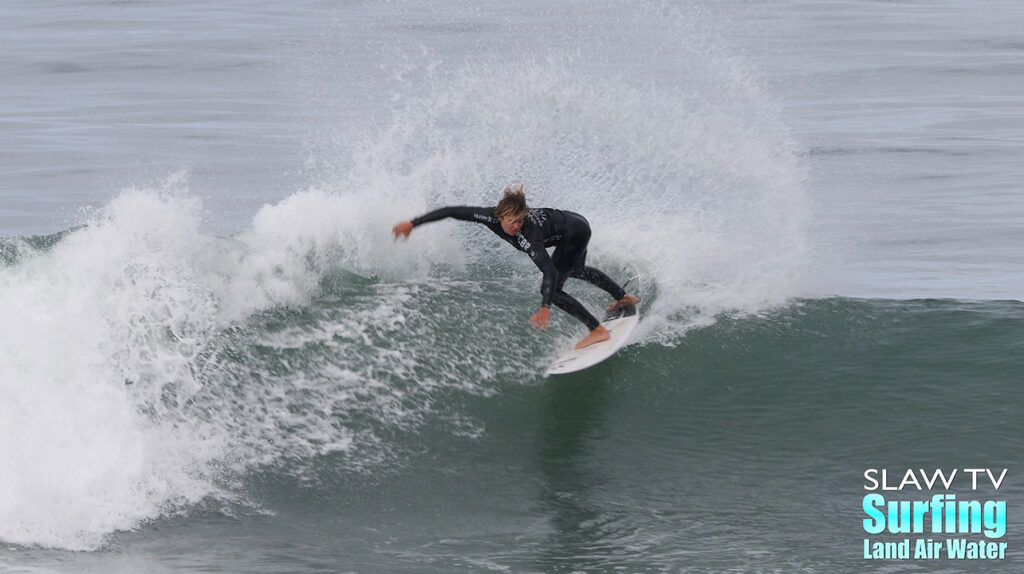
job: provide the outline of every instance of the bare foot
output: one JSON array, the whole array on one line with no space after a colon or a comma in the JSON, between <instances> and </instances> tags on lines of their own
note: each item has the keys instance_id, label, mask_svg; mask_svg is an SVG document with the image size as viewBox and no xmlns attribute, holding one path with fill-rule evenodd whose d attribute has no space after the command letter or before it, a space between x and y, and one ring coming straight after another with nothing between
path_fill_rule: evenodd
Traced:
<instances>
[{"instance_id":1,"label":"bare foot","mask_svg":"<svg viewBox=\"0 0 1024 574\"><path fill-rule=\"evenodd\" d=\"M583 339L575 346L575 351L603 341L609 340L611 337L610 332L602 325L600 325L594 329Z\"/></svg>"},{"instance_id":2,"label":"bare foot","mask_svg":"<svg viewBox=\"0 0 1024 574\"><path fill-rule=\"evenodd\" d=\"M613 311L625 307L637 304L639 302L639 298L636 295L626 294L623 298L616 301L606 307L606 311Z\"/></svg>"}]
</instances>

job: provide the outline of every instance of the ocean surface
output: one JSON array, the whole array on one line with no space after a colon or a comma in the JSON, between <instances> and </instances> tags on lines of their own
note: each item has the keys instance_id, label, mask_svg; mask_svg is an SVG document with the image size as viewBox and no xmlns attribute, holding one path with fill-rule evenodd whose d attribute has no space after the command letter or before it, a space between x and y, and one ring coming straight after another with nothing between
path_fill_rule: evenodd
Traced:
<instances>
[{"instance_id":1,"label":"ocean surface","mask_svg":"<svg viewBox=\"0 0 1024 574\"><path fill-rule=\"evenodd\" d=\"M1016 0L824 0L481 2L8 0L0 8L0 557L0 572L451 573L1024 572L1024 6ZM539 274L529 261L481 227L446 220L416 229L408 242L393 242L390 226L441 205L493 205L505 184L523 182L531 204L583 212L594 227L588 261L640 292L642 321L628 347L596 368L545 379L544 368L582 336L582 327L558 310L544 333L528 327L539 300ZM866 493L892 500L1003 502L1006 511L933 534L926 526L911 533L868 533ZM871 557L870 545L931 538L1006 543L1004 555L989 559ZM604 292L572 281L567 289L596 310L609 302ZM924 482L957 471L948 488Z\"/></svg>"}]
</instances>

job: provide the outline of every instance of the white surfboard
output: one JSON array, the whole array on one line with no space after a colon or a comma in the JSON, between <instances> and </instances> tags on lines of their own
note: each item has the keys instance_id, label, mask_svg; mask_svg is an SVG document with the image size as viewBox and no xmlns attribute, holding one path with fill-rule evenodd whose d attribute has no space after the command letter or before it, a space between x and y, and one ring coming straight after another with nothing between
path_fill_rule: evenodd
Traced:
<instances>
[{"instance_id":1,"label":"white surfboard","mask_svg":"<svg viewBox=\"0 0 1024 574\"><path fill-rule=\"evenodd\" d=\"M575 372L598 364L611 356L626 344L628 337L639 321L639 313L635 304L614 311L608 312L601 322L609 331L612 336L609 340L594 344L579 350L573 350L559 358L547 369L545 376Z\"/></svg>"}]
</instances>

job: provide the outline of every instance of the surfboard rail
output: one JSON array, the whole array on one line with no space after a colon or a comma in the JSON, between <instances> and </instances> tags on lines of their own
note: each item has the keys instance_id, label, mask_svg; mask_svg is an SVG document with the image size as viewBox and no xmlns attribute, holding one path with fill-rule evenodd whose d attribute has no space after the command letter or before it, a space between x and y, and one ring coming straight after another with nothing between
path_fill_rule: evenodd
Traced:
<instances>
[{"instance_id":1,"label":"surfboard rail","mask_svg":"<svg viewBox=\"0 0 1024 574\"><path fill-rule=\"evenodd\" d=\"M609 358L625 345L630 334L639 322L639 313L636 305L630 305L616 310L607 312L601 322L609 331L611 335L611 339L577 350L572 350L558 358L545 372L545 376L575 372L591 367Z\"/></svg>"}]
</instances>

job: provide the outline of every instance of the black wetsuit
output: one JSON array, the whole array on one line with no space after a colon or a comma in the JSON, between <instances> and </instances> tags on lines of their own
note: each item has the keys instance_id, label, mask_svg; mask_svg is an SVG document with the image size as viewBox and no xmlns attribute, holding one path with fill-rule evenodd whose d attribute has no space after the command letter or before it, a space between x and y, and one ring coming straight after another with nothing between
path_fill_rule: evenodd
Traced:
<instances>
[{"instance_id":1,"label":"black wetsuit","mask_svg":"<svg viewBox=\"0 0 1024 574\"><path fill-rule=\"evenodd\" d=\"M527 253L543 274L541 289L542 306L554 305L583 322L592 330L599 325L599 321L578 301L561 290L565 280L570 277L587 281L606 291L617 301L627 295L623 288L601 271L585 264L588 243L591 236L590 225L584 217L573 212L547 208L530 209L518 234L510 235L503 231L499 218L495 216L493 207L477 207L457 206L438 209L411 220L414 226L450 217L455 219L480 223L517 249ZM545 248L556 247L550 257Z\"/></svg>"}]
</instances>

